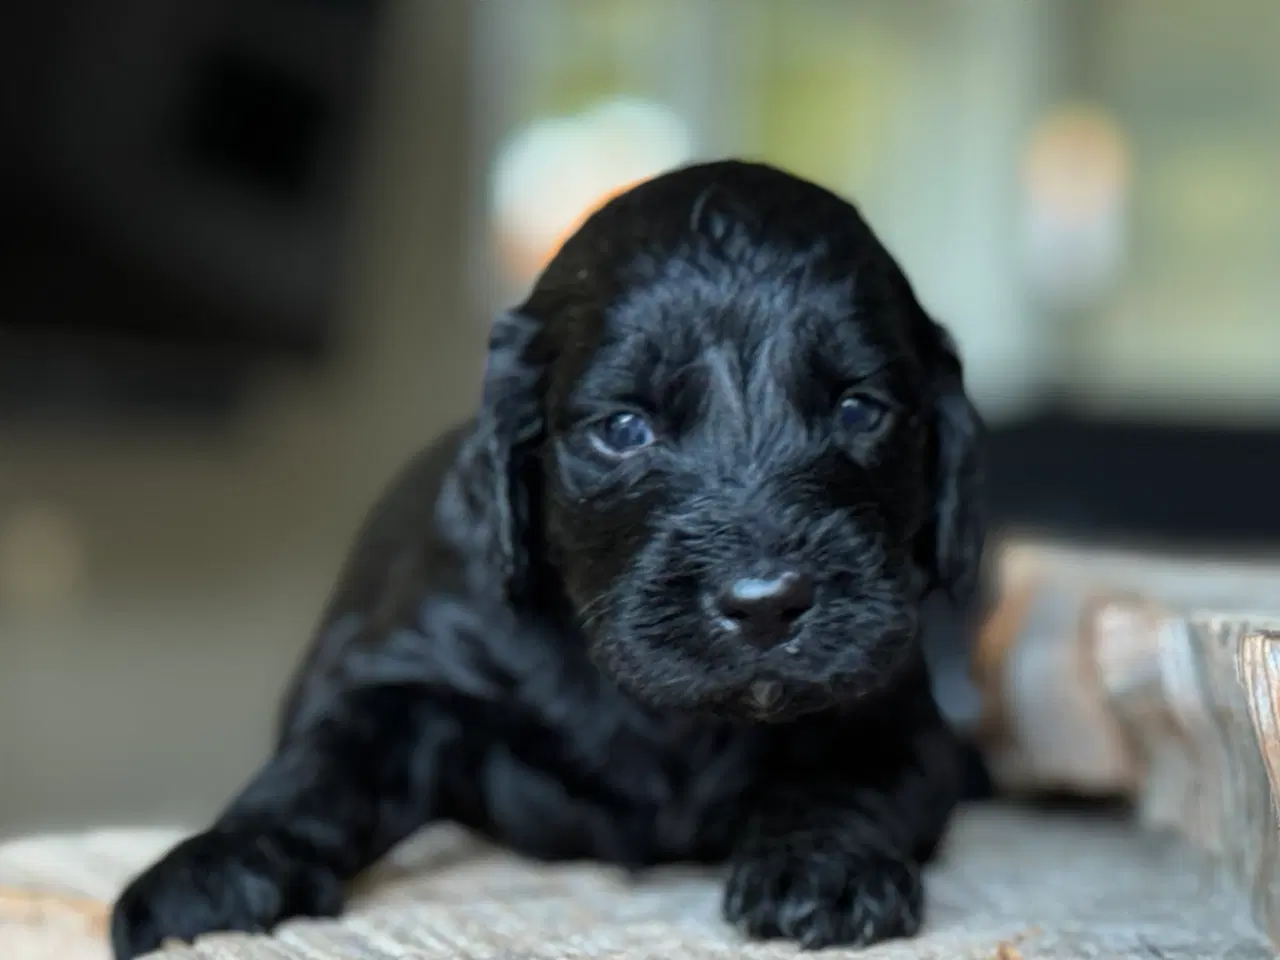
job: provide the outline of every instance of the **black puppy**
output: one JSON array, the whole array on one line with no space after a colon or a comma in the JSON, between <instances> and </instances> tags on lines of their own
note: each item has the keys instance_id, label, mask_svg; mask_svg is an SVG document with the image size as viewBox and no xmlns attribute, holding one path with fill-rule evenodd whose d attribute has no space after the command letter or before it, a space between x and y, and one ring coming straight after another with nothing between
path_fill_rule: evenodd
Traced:
<instances>
[{"instance_id":1,"label":"black puppy","mask_svg":"<svg viewBox=\"0 0 1280 960\"><path fill-rule=\"evenodd\" d=\"M418 826L440 819L461 823L535 858L596 858L635 867L671 861L730 863L722 913L752 937L789 937L806 946L864 944L917 931L924 907L920 868L938 845L958 796L959 752L934 703L918 640L920 601L936 588L963 600L973 591L983 540L976 493L979 420L965 395L956 351L855 209L829 192L764 165L722 162L688 167L643 183L594 214L549 265L524 305L495 323L480 414L418 456L370 516L287 700L276 753L210 829L182 843L128 887L116 907L111 935L119 959L214 929L265 930L291 916L337 914L345 884Z\"/></svg>"}]
</instances>

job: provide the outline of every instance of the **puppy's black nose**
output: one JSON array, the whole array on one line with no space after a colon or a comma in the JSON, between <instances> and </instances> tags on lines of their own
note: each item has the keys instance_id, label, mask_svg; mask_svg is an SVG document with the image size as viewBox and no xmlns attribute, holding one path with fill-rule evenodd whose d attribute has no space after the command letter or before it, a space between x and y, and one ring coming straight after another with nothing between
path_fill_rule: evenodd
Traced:
<instances>
[{"instance_id":1,"label":"puppy's black nose","mask_svg":"<svg viewBox=\"0 0 1280 960\"><path fill-rule=\"evenodd\" d=\"M718 611L754 642L763 646L777 644L786 639L795 620L813 605L815 597L813 579L808 575L792 569L771 576L742 578L732 582L722 589L717 598Z\"/></svg>"}]
</instances>

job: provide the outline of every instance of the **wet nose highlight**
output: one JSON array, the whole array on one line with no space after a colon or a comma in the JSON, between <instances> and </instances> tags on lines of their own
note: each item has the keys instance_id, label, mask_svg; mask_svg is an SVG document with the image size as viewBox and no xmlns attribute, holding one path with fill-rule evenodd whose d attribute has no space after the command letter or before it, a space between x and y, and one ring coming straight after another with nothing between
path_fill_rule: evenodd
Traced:
<instances>
[{"instance_id":1,"label":"wet nose highlight","mask_svg":"<svg viewBox=\"0 0 1280 960\"><path fill-rule=\"evenodd\" d=\"M765 646L778 644L787 638L795 620L812 607L814 600L814 586L812 577L798 570L786 570L767 576L738 578L725 585L716 597L719 613L752 641Z\"/></svg>"}]
</instances>

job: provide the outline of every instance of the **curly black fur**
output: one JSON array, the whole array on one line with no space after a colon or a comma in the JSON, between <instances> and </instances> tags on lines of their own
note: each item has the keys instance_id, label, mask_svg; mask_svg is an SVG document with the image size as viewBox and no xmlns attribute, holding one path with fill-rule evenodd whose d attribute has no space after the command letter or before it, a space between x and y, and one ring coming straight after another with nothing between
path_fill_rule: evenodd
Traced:
<instances>
[{"instance_id":1,"label":"curly black fur","mask_svg":"<svg viewBox=\"0 0 1280 960\"><path fill-rule=\"evenodd\" d=\"M285 704L276 752L208 831L182 843L130 885L115 908L112 937L118 959L133 958L162 941L220 929L267 930L287 917L338 913L345 884L410 832L431 821L454 820L539 859L594 858L639 867L673 860L729 864L723 916L753 937L788 937L805 945L864 944L917 931L924 909L920 869L939 843L959 792L959 753L931 695L919 643L921 599L937 588L965 600L973 591L983 541L977 495L980 422L964 393L960 364L945 332L922 311L906 279L852 206L827 191L761 164L722 162L687 167L643 184L604 206L562 248L523 305L495 322L479 415L418 455L370 515ZM782 607L729 608L726 589L801 583ZM621 412L638 443L601 442L602 424Z\"/></svg>"}]
</instances>

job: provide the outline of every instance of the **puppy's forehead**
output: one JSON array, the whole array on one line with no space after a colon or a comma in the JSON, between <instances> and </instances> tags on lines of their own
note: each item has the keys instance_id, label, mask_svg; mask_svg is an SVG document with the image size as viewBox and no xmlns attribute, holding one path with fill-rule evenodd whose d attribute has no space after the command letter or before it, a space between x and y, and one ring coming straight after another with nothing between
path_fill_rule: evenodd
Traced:
<instances>
[{"instance_id":1,"label":"puppy's forehead","mask_svg":"<svg viewBox=\"0 0 1280 960\"><path fill-rule=\"evenodd\" d=\"M658 262L643 262L632 267L625 292L603 311L597 351L613 364L660 376L694 365L708 365L719 377L734 376L744 380L763 367L785 376L787 366L826 367L834 377L851 379L867 375L902 357L909 350L897 314L864 289L859 275L843 273L799 256L761 255L747 262L685 252Z\"/></svg>"}]
</instances>

